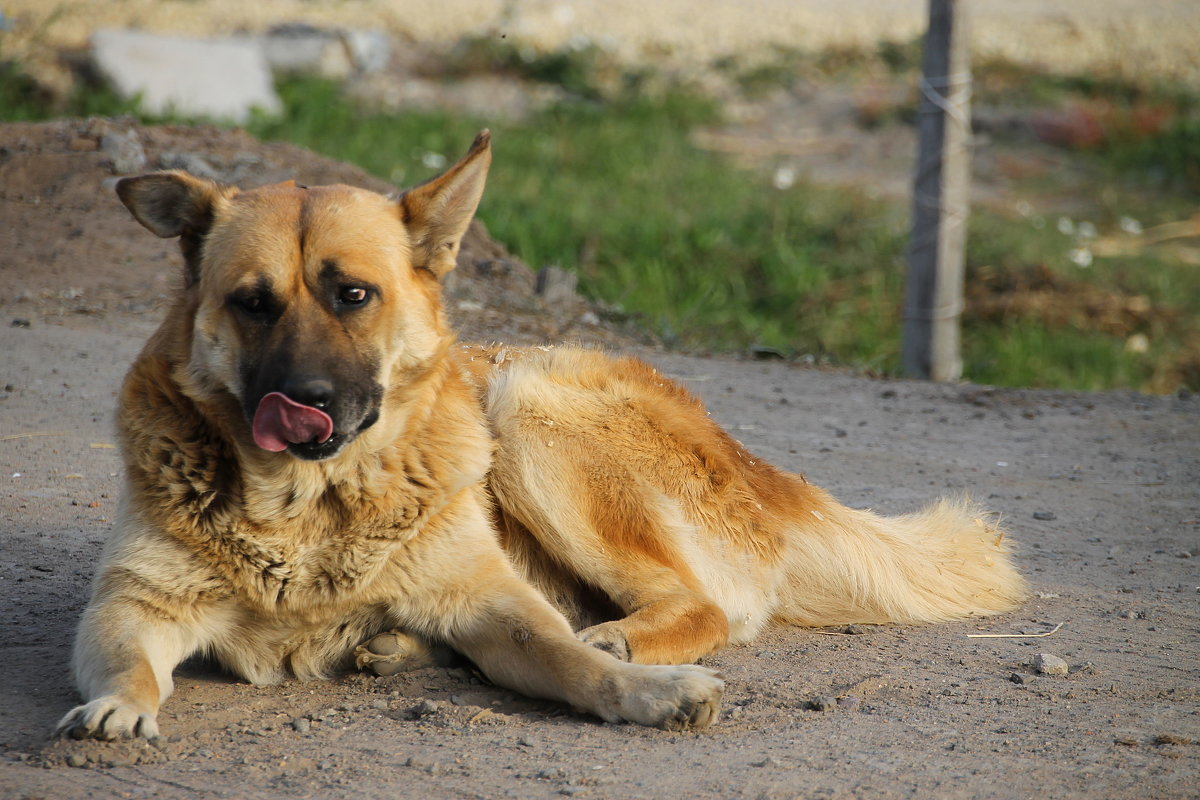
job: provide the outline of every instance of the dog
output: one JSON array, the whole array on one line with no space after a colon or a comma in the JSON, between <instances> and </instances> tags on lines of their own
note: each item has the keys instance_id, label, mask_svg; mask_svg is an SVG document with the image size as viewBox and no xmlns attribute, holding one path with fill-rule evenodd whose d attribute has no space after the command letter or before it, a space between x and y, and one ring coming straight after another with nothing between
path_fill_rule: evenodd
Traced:
<instances>
[{"instance_id":1,"label":"dog","mask_svg":"<svg viewBox=\"0 0 1200 800\"><path fill-rule=\"evenodd\" d=\"M698 399L645 363L578 348L459 345L447 322L439 293L482 195L492 152L486 130L459 162L437 177L393 198L342 185L310 188L290 182L244 191L174 170L121 179L116 192L135 219L155 235L180 239L184 273L164 318L123 381L117 419L126 480L119 518L103 553L74 646L73 671L83 702L63 717L57 732L78 738L154 737L159 706L172 691L172 670L189 655L204 654L253 684L322 678L357 665L383 674L438 663L448 650L465 657L493 682L534 697L554 699L601 718L669 729L704 728L717 718L724 677L694 662L730 643L747 642L767 624L924 623L998 613L1015 607L1027 593L1002 532L967 502L942 501L920 513L891 518L845 507L805 479L758 460L710 420Z\"/></svg>"}]
</instances>

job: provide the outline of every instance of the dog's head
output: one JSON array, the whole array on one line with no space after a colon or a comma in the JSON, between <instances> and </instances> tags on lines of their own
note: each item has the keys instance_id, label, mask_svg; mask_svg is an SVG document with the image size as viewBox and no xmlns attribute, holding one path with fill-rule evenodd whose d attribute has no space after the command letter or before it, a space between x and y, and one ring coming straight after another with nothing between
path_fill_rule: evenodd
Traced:
<instances>
[{"instance_id":1,"label":"dog's head","mask_svg":"<svg viewBox=\"0 0 1200 800\"><path fill-rule=\"evenodd\" d=\"M122 179L116 193L138 221L159 237L179 237L185 261L185 299L191 323L187 381L205 393L227 393L235 397L257 446L311 460L330 458L378 420L386 390L429 365L448 335L440 307L438 280L454 266L460 242L481 198L490 158L489 134L484 131L464 158L443 174L395 198L345 186L307 188L288 182L246 192L176 171Z\"/></svg>"}]
</instances>

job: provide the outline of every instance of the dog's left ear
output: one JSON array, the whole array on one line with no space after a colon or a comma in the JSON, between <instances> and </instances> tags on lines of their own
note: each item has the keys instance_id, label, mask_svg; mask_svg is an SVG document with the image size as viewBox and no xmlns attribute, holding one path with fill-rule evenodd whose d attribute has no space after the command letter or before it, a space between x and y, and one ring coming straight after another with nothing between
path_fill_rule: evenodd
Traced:
<instances>
[{"instance_id":1,"label":"dog's left ear","mask_svg":"<svg viewBox=\"0 0 1200 800\"><path fill-rule=\"evenodd\" d=\"M477 137L466 155L444 173L405 192L398 201L401 218L411 235L414 267L428 270L440 279L455 266L460 243L473 217L482 196L491 159L490 132L484 129Z\"/></svg>"}]
</instances>

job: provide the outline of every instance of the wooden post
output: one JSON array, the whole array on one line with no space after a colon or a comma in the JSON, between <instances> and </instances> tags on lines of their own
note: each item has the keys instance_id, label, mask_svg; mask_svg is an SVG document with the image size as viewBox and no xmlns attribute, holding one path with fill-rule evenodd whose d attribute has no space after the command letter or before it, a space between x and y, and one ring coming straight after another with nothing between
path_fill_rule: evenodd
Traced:
<instances>
[{"instance_id":1,"label":"wooden post","mask_svg":"<svg viewBox=\"0 0 1200 800\"><path fill-rule=\"evenodd\" d=\"M912 377L942 381L958 380L962 372L960 340L966 225L969 207L970 153L970 95L969 46L965 12L968 0L929 0L929 24L924 46L918 126L919 150L914 182L912 222L903 323L902 354L904 372Z\"/></svg>"}]
</instances>

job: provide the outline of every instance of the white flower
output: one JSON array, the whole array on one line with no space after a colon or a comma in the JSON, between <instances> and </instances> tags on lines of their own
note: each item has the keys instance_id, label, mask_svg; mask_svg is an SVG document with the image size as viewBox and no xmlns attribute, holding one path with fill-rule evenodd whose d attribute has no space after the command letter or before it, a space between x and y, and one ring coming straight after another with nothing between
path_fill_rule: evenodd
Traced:
<instances>
[{"instance_id":1,"label":"white flower","mask_svg":"<svg viewBox=\"0 0 1200 800\"><path fill-rule=\"evenodd\" d=\"M1086 239L1094 239L1097 235L1097 231L1095 226L1091 222L1083 221L1077 227L1077 232L1080 237Z\"/></svg>"},{"instance_id":2,"label":"white flower","mask_svg":"<svg viewBox=\"0 0 1200 800\"><path fill-rule=\"evenodd\" d=\"M1143 225L1137 220L1128 216L1122 216L1119 222L1119 226L1122 231L1133 236L1140 236L1143 232Z\"/></svg>"},{"instance_id":3,"label":"white flower","mask_svg":"<svg viewBox=\"0 0 1200 800\"><path fill-rule=\"evenodd\" d=\"M1086 268L1090 267L1093 261L1093 255L1090 249L1086 247L1079 247L1071 250L1068 255L1069 259L1080 268Z\"/></svg>"},{"instance_id":4,"label":"white flower","mask_svg":"<svg viewBox=\"0 0 1200 800\"><path fill-rule=\"evenodd\" d=\"M1075 227L1073 221L1068 217L1059 217L1057 224L1058 231L1064 235L1072 235L1075 231Z\"/></svg>"},{"instance_id":5,"label":"white flower","mask_svg":"<svg viewBox=\"0 0 1200 800\"><path fill-rule=\"evenodd\" d=\"M447 160L445 156L439 153L427 151L421 155L422 164L426 167L432 169L440 169L446 166Z\"/></svg>"},{"instance_id":6,"label":"white flower","mask_svg":"<svg viewBox=\"0 0 1200 800\"><path fill-rule=\"evenodd\" d=\"M796 172L794 168L790 166L781 166L775 170L772 180L774 187L781 191L791 188L795 184L796 178Z\"/></svg>"},{"instance_id":7,"label":"white flower","mask_svg":"<svg viewBox=\"0 0 1200 800\"><path fill-rule=\"evenodd\" d=\"M1125 344L1125 350L1131 353L1140 354L1145 353L1149 350L1150 342L1149 338L1144 333L1135 333L1128 338Z\"/></svg>"}]
</instances>

